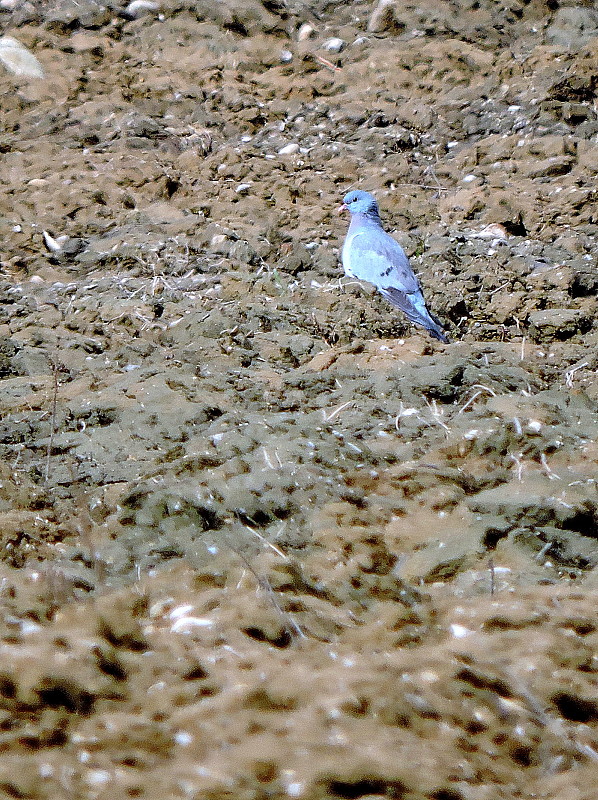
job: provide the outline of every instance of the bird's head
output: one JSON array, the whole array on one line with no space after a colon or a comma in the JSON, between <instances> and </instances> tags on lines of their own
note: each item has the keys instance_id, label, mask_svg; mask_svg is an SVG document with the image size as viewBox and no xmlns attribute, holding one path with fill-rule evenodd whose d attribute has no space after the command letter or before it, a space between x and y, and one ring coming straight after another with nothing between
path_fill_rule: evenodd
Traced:
<instances>
[{"instance_id":1,"label":"bird's head","mask_svg":"<svg viewBox=\"0 0 598 800\"><path fill-rule=\"evenodd\" d=\"M352 190L344 197L343 202L338 211L348 210L352 214L365 214L377 217L379 216L378 205L373 195L367 192L359 190Z\"/></svg>"}]
</instances>

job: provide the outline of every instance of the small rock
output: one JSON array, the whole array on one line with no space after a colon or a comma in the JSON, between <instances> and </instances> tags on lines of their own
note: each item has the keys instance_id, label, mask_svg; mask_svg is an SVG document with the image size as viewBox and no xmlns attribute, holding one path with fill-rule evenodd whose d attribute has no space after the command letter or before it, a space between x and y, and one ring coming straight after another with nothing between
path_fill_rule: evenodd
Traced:
<instances>
[{"instance_id":1,"label":"small rock","mask_svg":"<svg viewBox=\"0 0 598 800\"><path fill-rule=\"evenodd\" d=\"M135 18L147 13L154 11L158 11L160 8L160 4L151 0L133 0L128 5L125 10L126 15Z\"/></svg>"},{"instance_id":2,"label":"small rock","mask_svg":"<svg viewBox=\"0 0 598 800\"><path fill-rule=\"evenodd\" d=\"M537 522L543 524L553 519L554 513L551 501L544 496L538 487L546 484L548 479L538 478L527 486L525 483L515 484L513 482L502 484L497 487L480 491L470 498L467 498L466 503L473 512L479 512L497 517L506 518L512 525L524 517L527 523Z\"/></svg>"},{"instance_id":3,"label":"small rock","mask_svg":"<svg viewBox=\"0 0 598 800\"><path fill-rule=\"evenodd\" d=\"M297 35L298 41L304 41L311 38L315 35L315 30L313 26L308 23L303 23L300 27Z\"/></svg>"},{"instance_id":4,"label":"small rock","mask_svg":"<svg viewBox=\"0 0 598 800\"><path fill-rule=\"evenodd\" d=\"M380 0L372 13L366 30L373 33L381 33L393 30L399 28L405 28L397 21L396 14L396 0Z\"/></svg>"},{"instance_id":5,"label":"small rock","mask_svg":"<svg viewBox=\"0 0 598 800\"><path fill-rule=\"evenodd\" d=\"M47 8L45 15L45 25L47 29L64 34L69 33L74 29L92 29L96 30L110 22L113 12L106 5L93 0L78 0L74 2L70 0L55 0L55 2L46 4Z\"/></svg>"},{"instance_id":6,"label":"small rock","mask_svg":"<svg viewBox=\"0 0 598 800\"><path fill-rule=\"evenodd\" d=\"M489 314L494 321L499 324L505 324L516 317L525 303L526 293L522 291L512 291L508 292L498 292L492 295L488 309Z\"/></svg>"},{"instance_id":7,"label":"small rock","mask_svg":"<svg viewBox=\"0 0 598 800\"><path fill-rule=\"evenodd\" d=\"M508 234L504 226L499 223L492 223L487 225L481 230L478 232L474 232L470 234L471 238L494 239L499 239L504 240L508 239Z\"/></svg>"},{"instance_id":8,"label":"small rock","mask_svg":"<svg viewBox=\"0 0 598 800\"><path fill-rule=\"evenodd\" d=\"M280 59L281 63L288 63L292 62L293 58L293 56L292 52L286 49L285 49L281 51L280 55Z\"/></svg>"},{"instance_id":9,"label":"small rock","mask_svg":"<svg viewBox=\"0 0 598 800\"><path fill-rule=\"evenodd\" d=\"M566 7L557 9L550 24L546 30L546 41L552 45L558 45L574 52L580 48L596 36L598 29L598 13L595 9L583 7L578 3L571 7Z\"/></svg>"},{"instance_id":10,"label":"small rock","mask_svg":"<svg viewBox=\"0 0 598 800\"><path fill-rule=\"evenodd\" d=\"M530 332L533 338L537 341L565 340L573 336L579 331L585 332L592 326L584 311L573 309L560 308L532 312L529 316Z\"/></svg>"},{"instance_id":11,"label":"small rock","mask_svg":"<svg viewBox=\"0 0 598 800\"><path fill-rule=\"evenodd\" d=\"M229 247L227 255L230 259L241 262L241 263L251 265L259 262L256 252L248 242L243 240L239 240L232 243Z\"/></svg>"},{"instance_id":12,"label":"small rock","mask_svg":"<svg viewBox=\"0 0 598 800\"><path fill-rule=\"evenodd\" d=\"M595 269L591 268L578 267L575 271L570 288L571 297L584 297L593 295L598 293L598 275Z\"/></svg>"},{"instance_id":13,"label":"small rock","mask_svg":"<svg viewBox=\"0 0 598 800\"><path fill-rule=\"evenodd\" d=\"M298 144L294 143L291 143L279 149L278 152L279 155L291 155L297 153L300 149Z\"/></svg>"},{"instance_id":14,"label":"small rock","mask_svg":"<svg viewBox=\"0 0 598 800\"><path fill-rule=\"evenodd\" d=\"M44 78L44 73L41 64L33 54L17 40L12 37L6 36L0 39L0 60L4 65L8 71L15 75L19 76L35 78Z\"/></svg>"},{"instance_id":15,"label":"small rock","mask_svg":"<svg viewBox=\"0 0 598 800\"><path fill-rule=\"evenodd\" d=\"M235 191L237 194L246 195L251 187L251 183L241 183L236 187Z\"/></svg>"},{"instance_id":16,"label":"small rock","mask_svg":"<svg viewBox=\"0 0 598 800\"><path fill-rule=\"evenodd\" d=\"M337 37L333 37L325 42L323 45L323 48L328 51L338 53L344 49L346 45L345 41Z\"/></svg>"},{"instance_id":17,"label":"small rock","mask_svg":"<svg viewBox=\"0 0 598 800\"><path fill-rule=\"evenodd\" d=\"M217 234L212 237L210 244L210 248L212 252L219 253L223 253L228 254L228 237L223 234Z\"/></svg>"},{"instance_id":18,"label":"small rock","mask_svg":"<svg viewBox=\"0 0 598 800\"><path fill-rule=\"evenodd\" d=\"M49 251L54 253L62 251L62 247L68 238L68 236L62 236L55 238L50 234L47 231L43 230L42 233L46 247Z\"/></svg>"},{"instance_id":19,"label":"small rock","mask_svg":"<svg viewBox=\"0 0 598 800\"><path fill-rule=\"evenodd\" d=\"M523 173L527 178L555 177L566 174L570 172L575 162L574 158L568 155L551 157L533 162Z\"/></svg>"},{"instance_id":20,"label":"small rock","mask_svg":"<svg viewBox=\"0 0 598 800\"><path fill-rule=\"evenodd\" d=\"M106 47L106 40L102 36L93 34L86 31L79 31L72 34L69 39L69 50L71 47L74 53L90 53L95 57L101 57L105 53Z\"/></svg>"},{"instance_id":21,"label":"small rock","mask_svg":"<svg viewBox=\"0 0 598 800\"><path fill-rule=\"evenodd\" d=\"M283 271L294 275L309 268L311 264L311 257L309 252L303 244L294 244L289 251L282 256L278 262L279 268Z\"/></svg>"}]
</instances>

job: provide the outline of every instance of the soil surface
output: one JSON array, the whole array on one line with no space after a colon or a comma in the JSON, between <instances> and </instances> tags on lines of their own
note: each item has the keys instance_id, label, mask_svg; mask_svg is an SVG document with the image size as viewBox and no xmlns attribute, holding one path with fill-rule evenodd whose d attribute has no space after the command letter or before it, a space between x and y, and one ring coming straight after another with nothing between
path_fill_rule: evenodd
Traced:
<instances>
[{"instance_id":1,"label":"soil surface","mask_svg":"<svg viewBox=\"0 0 598 800\"><path fill-rule=\"evenodd\" d=\"M390 798L408 800L594 800L598 770L598 414L598 268L598 14L593 3L474 0L395 2L272 0L151 2L2 0L0 24L39 62L29 77L1 64L0 184L0 797L39 799L209 798ZM350 187L375 191L385 225L404 246L452 343L444 346L413 327L369 286L343 278L337 258L348 221L334 213Z\"/></svg>"}]
</instances>

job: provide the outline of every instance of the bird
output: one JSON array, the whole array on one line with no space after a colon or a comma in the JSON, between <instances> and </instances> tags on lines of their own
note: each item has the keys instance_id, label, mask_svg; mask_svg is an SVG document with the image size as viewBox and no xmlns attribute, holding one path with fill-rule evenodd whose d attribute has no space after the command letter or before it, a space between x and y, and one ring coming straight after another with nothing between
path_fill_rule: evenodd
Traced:
<instances>
[{"instance_id":1,"label":"bird","mask_svg":"<svg viewBox=\"0 0 598 800\"><path fill-rule=\"evenodd\" d=\"M374 284L383 297L404 313L409 321L424 328L435 338L444 343L450 342L441 325L429 314L419 282L412 269L406 254L398 242L383 229L377 202L371 193L360 190L351 190L344 198L338 213L347 210L352 214L350 224L342 249L342 263L346 275Z\"/></svg>"}]
</instances>

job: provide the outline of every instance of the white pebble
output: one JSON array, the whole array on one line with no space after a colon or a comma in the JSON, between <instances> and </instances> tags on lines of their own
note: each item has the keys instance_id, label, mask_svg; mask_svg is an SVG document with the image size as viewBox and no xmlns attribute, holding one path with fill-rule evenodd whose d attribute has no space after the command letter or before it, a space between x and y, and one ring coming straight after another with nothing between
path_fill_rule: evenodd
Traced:
<instances>
[{"instance_id":1,"label":"white pebble","mask_svg":"<svg viewBox=\"0 0 598 800\"><path fill-rule=\"evenodd\" d=\"M174 622L170 629L172 633L189 632L192 627L210 627L213 625L213 621L207 618L189 617L181 617Z\"/></svg>"},{"instance_id":2,"label":"white pebble","mask_svg":"<svg viewBox=\"0 0 598 800\"><path fill-rule=\"evenodd\" d=\"M126 8L126 11L130 16L137 17L143 14L153 11L158 11L160 7L160 4L151 0L132 0Z\"/></svg>"},{"instance_id":3,"label":"white pebble","mask_svg":"<svg viewBox=\"0 0 598 800\"><path fill-rule=\"evenodd\" d=\"M450 625L450 630L452 634L455 638L464 638L472 634L474 632L469 629L461 625L457 624Z\"/></svg>"},{"instance_id":4,"label":"white pebble","mask_svg":"<svg viewBox=\"0 0 598 800\"><path fill-rule=\"evenodd\" d=\"M186 604L179 606L170 611L169 615L170 619L176 620L183 616L186 616L189 612L193 610L193 606L189 604Z\"/></svg>"},{"instance_id":5,"label":"white pebble","mask_svg":"<svg viewBox=\"0 0 598 800\"><path fill-rule=\"evenodd\" d=\"M327 51L339 53L344 49L346 45L345 41L337 37L333 37L325 42L323 46Z\"/></svg>"},{"instance_id":6,"label":"white pebble","mask_svg":"<svg viewBox=\"0 0 598 800\"><path fill-rule=\"evenodd\" d=\"M43 230L42 233L44 240L45 245L50 252L60 252L62 249L62 243L57 239L56 239L50 234L47 231Z\"/></svg>"},{"instance_id":7,"label":"white pebble","mask_svg":"<svg viewBox=\"0 0 598 800\"><path fill-rule=\"evenodd\" d=\"M313 26L308 23L304 23L299 28L297 37L299 41L304 41L310 38L315 34L315 30Z\"/></svg>"},{"instance_id":8,"label":"white pebble","mask_svg":"<svg viewBox=\"0 0 598 800\"><path fill-rule=\"evenodd\" d=\"M280 56L280 61L283 63L289 63L293 60L293 56L292 52L286 49L285 49L281 51Z\"/></svg>"},{"instance_id":9,"label":"white pebble","mask_svg":"<svg viewBox=\"0 0 598 800\"><path fill-rule=\"evenodd\" d=\"M189 746L193 741L193 735L186 731L178 731L173 737L176 743L182 746Z\"/></svg>"},{"instance_id":10,"label":"white pebble","mask_svg":"<svg viewBox=\"0 0 598 800\"><path fill-rule=\"evenodd\" d=\"M291 143L279 149L278 152L279 155L289 155L297 153L300 149L298 144L295 143Z\"/></svg>"},{"instance_id":11,"label":"white pebble","mask_svg":"<svg viewBox=\"0 0 598 800\"><path fill-rule=\"evenodd\" d=\"M36 633L37 631L41 630L41 626L33 621L31 620L22 620L20 625L21 633L24 634Z\"/></svg>"},{"instance_id":12,"label":"white pebble","mask_svg":"<svg viewBox=\"0 0 598 800\"><path fill-rule=\"evenodd\" d=\"M241 183L236 187L235 192L238 194L247 194L249 189L250 189L251 185L250 183Z\"/></svg>"},{"instance_id":13,"label":"white pebble","mask_svg":"<svg viewBox=\"0 0 598 800\"><path fill-rule=\"evenodd\" d=\"M42 66L35 56L19 41L13 37L5 36L0 39L0 60L4 65L8 71L15 75L19 76L35 78L43 78L44 74Z\"/></svg>"},{"instance_id":14,"label":"white pebble","mask_svg":"<svg viewBox=\"0 0 598 800\"><path fill-rule=\"evenodd\" d=\"M476 233L470 234L474 238L485 238L500 239L504 240L508 239L508 234L504 226L499 223L491 223L484 227L483 229Z\"/></svg>"},{"instance_id":15,"label":"white pebble","mask_svg":"<svg viewBox=\"0 0 598 800\"><path fill-rule=\"evenodd\" d=\"M95 769L89 771L85 777L88 784L93 785L100 785L108 783L112 779L112 775L110 771L106 770L99 769Z\"/></svg>"},{"instance_id":16,"label":"white pebble","mask_svg":"<svg viewBox=\"0 0 598 800\"><path fill-rule=\"evenodd\" d=\"M382 33L390 28L394 20L395 4L395 0L380 0L373 11L367 26L367 31Z\"/></svg>"}]
</instances>

